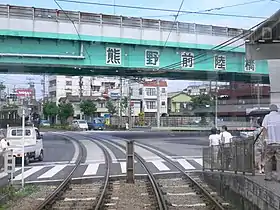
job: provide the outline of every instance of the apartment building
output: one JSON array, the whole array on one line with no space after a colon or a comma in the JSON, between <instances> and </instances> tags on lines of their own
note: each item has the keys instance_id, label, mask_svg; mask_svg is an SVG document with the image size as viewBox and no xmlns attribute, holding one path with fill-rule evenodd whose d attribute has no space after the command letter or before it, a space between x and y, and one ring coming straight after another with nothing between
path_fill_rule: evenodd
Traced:
<instances>
[{"instance_id":1,"label":"apartment building","mask_svg":"<svg viewBox=\"0 0 280 210\"><path fill-rule=\"evenodd\" d=\"M138 83L139 82L131 82L131 84L125 84L122 86L126 87L130 86L131 88L131 99L132 103L131 106L133 111L132 111L136 116L140 112L144 112L146 117L156 117L157 111L157 81L155 80L149 80L151 81L146 80L146 81ZM160 91L160 114L163 116L167 114L167 82L163 80L162 79L159 83ZM124 88L126 89L123 91L126 96L128 92L128 88Z\"/></svg>"},{"instance_id":2,"label":"apartment building","mask_svg":"<svg viewBox=\"0 0 280 210\"><path fill-rule=\"evenodd\" d=\"M82 93L82 96L102 96L106 94L112 90L119 88L119 79L115 77L100 77L102 76L95 77L83 76L85 77L75 76L49 76L49 82L48 93L50 100L54 102L59 103L59 99L64 97L71 96L80 96L80 93Z\"/></svg>"}]
</instances>

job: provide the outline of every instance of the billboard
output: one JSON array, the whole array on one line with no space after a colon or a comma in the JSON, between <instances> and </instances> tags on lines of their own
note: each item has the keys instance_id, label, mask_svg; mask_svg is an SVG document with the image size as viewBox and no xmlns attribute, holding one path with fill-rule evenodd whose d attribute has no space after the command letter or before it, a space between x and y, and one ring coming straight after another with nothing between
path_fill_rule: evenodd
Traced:
<instances>
[{"instance_id":1,"label":"billboard","mask_svg":"<svg viewBox=\"0 0 280 210\"><path fill-rule=\"evenodd\" d=\"M17 97L28 97L32 96L33 92L33 90L31 89L17 89L16 92Z\"/></svg>"}]
</instances>

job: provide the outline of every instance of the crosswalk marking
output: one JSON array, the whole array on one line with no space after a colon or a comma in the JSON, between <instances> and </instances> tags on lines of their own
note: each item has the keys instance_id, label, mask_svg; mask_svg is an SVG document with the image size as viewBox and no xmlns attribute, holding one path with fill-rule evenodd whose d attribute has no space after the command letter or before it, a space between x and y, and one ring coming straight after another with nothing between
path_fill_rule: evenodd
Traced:
<instances>
[{"instance_id":1,"label":"crosswalk marking","mask_svg":"<svg viewBox=\"0 0 280 210\"><path fill-rule=\"evenodd\" d=\"M189 170L194 169L196 168L192 166L189 162L184 159L177 159L178 163L183 167L184 167L185 170Z\"/></svg>"},{"instance_id":2,"label":"crosswalk marking","mask_svg":"<svg viewBox=\"0 0 280 210\"><path fill-rule=\"evenodd\" d=\"M67 170L74 166L74 164L63 164L59 165L52 165L52 167L49 165L33 166L35 165L26 167L26 170L24 174L24 178L29 180L34 177L34 181L37 179L41 181L45 179L55 179L56 175L63 170ZM84 171L80 170L77 171L77 176L96 176L99 170L103 172L99 166L105 164L105 162L99 162L93 162L85 164L82 164L79 166L86 169ZM194 158L190 159L178 158L173 161L181 165L185 170L193 170L197 169L197 164L193 165L193 161L201 165L202 163L202 158ZM163 172L161 173L168 172L172 172L173 169L168 166L163 159L159 160L157 158L153 159L146 158L148 159L145 162L153 164L155 166L154 173ZM121 159L123 160L118 160L117 166L120 168L121 174L125 174L127 172L126 167L126 163L125 159ZM21 167L15 168L15 173L16 177L13 180L18 181L22 179L21 172ZM46 169L47 166L49 169L44 171L43 174L39 174L41 169ZM38 177L33 176L29 177L34 174L38 172ZM135 162L136 163L135 167L139 167L139 163ZM66 174L69 172L65 172Z\"/></svg>"},{"instance_id":3,"label":"crosswalk marking","mask_svg":"<svg viewBox=\"0 0 280 210\"><path fill-rule=\"evenodd\" d=\"M120 162L121 171L122 173L126 173L126 162Z\"/></svg>"},{"instance_id":4,"label":"crosswalk marking","mask_svg":"<svg viewBox=\"0 0 280 210\"><path fill-rule=\"evenodd\" d=\"M90 164L88 165L86 170L83 175L85 176L90 175L96 175L97 172L100 164L98 163L93 163L95 164Z\"/></svg>"},{"instance_id":5,"label":"crosswalk marking","mask_svg":"<svg viewBox=\"0 0 280 210\"><path fill-rule=\"evenodd\" d=\"M24 178L26 178L30 176L36 172L37 172L45 167L43 166L35 166L30 169L24 172ZM14 178L14 180L21 180L22 176L20 173L19 175Z\"/></svg>"},{"instance_id":6,"label":"crosswalk marking","mask_svg":"<svg viewBox=\"0 0 280 210\"><path fill-rule=\"evenodd\" d=\"M194 161L198 163L198 164L202 166L203 165L203 161L202 158L196 158L192 160L194 160Z\"/></svg>"},{"instance_id":7,"label":"crosswalk marking","mask_svg":"<svg viewBox=\"0 0 280 210\"><path fill-rule=\"evenodd\" d=\"M57 165L55 166L51 169L40 176L39 175L38 179L48 178L51 178L52 177L60 171L64 169L66 166L67 165Z\"/></svg>"},{"instance_id":8,"label":"crosswalk marking","mask_svg":"<svg viewBox=\"0 0 280 210\"><path fill-rule=\"evenodd\" d=\"M151 161L159 171L164 171L171 170L160 160L153 160L155 161Z\"/></svg>"}]
</instances>

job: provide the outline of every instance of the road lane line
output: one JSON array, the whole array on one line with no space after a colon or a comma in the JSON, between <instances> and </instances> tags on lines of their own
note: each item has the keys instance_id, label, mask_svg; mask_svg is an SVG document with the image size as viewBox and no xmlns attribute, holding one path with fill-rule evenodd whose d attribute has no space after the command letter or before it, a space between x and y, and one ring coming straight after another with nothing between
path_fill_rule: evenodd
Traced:
<instances>
[{"instance_id":1,"label":"road lane line","mask_svg":"<svg viewBox=\"0 0 280 210\"><path fill-rule=\"evenodd\" d=\"M183 159L177 159L178 163L185 169L187 170L194 169L196 168L192 166L187 160Z\"/></svg>"},{"instance_id":2,"label":"road lane line","mask_svg":"<svg viewBox=\"0 0 280 210\"><path fill-rule=\"evenodd\" d=\"M80 152L78 143L75 141L71 139L69 139L73 145L74 147L74 154L71 161L69 162L71 163L75 163L77 160Z\"/></svg>"},{"instance_id":3,"label":"road lane line","mask_svg":"<svg viewBox=\"0 0 280 210\"><path fill-rule=\"evenodd\" d=\"M24 172L24 178L26 178L30 176L35 173L44 168L44 166L35 166L30 169ZM22 178L22 174L20 174L16 176L13 180L18 181L16 180L21 180Z\"/></svg>"},{"instance_id":4,"label":"road lane line","mask_svg":"<svg viewBox=\"0 0 280 210\"><path fill-rule=\"evenodd\" d=\"M203 161L202 158L196 158L192 160L196 161L195 162L202 166L203 165Z\"/></svg>"},{"instance_id":5,"label":"road lane line","mask_svg":"<svg viewBox=\"0 0 280 210\"><path fill-rule=\"evenodd\" d=\"M118 149L123 153L126 154L126 151L124 149L117 145L108 140L104 140L104 141ZM102 139L102 141L103 141L103 140ZM126 145L125 144L125 146L126 146Z\"/></svg>"},{"instance_id":6,"label":"road lane line","mask_svg":"<svg viewBox=\"0 0 280 210\"><path fill-rule=\"evenodd\" d=\"M173 161L172 157L167 155L168 154L165 154L162 152L158 150L148 146L140 143L138 141L136 144L143 147L147 149L149 149L160 154L161 155Z\"/></svg>"},{"instance_id":7,"label":"road lane line","mask_svg":"<svg viewBox=\"0 0 280 210\"><path fill-rule=\"evenodd\" d=\"M156 161L151 161L151 163L152 163L156 166L154 167L158 167L156 168L160 171L169 171L170 170L163 162L159 160L154 160Z\"/></svg>"},{"instance_id":8,"label":"road lane line","mask_svg":"<svg viewBox=\"0 0 280 210\"><path fill-rule=\"evenodd\" d=\"M105 163L105 158L103 152L99 146L95 143L93 141L87 140L80 140L84 145L86 149L87 155L85 163L90 162L96 160L103 160Z\"/></svg>"},{"instance_id":9,"label":"road lane line","mask_svg":"<svg viewBox=\"0 0 280 210\"><path fill-rule=\"evenodd\" d=\"M95 163L93 164L88 164L87 168L84 173L83 175L85 176L90 175L96 175L97 172L100 164L99 163Z\"/></svg>"},{"instance_id":10,"label":"road lane line","mask_svg":"<svg viewBox=\"0 0 280 210\"><path fill-rule=\"evenodd\" d=\"M108 152L111 157L112 161L112 163L118 163L118 161L116 157L112 151L112 150L109 149L104 143L100 142L99 141L100 145L101 143L102 145Z\"/></svg>"},{"instance_id":11,"label":"road lane line","mask_svg":"<svg viewBox=\"0 0 280 210\"><path fill-rule=\"evenodd\" d=\"M122 173L126 173L126 162L120 162L121 171Z\"/></svg>"},{"instance_id":12,"label":"road lane line","mask_svg":"<svg viewBox=\"0 0 280 210\"><path fill-rule=\"evenodd\" d=\"M55 175L60 171L66 167L68 165L57 165L55 166L51 169L46 172L40 176L39 175L38 179L49 178L53 177Z\"/></svg>"}]
</instances>

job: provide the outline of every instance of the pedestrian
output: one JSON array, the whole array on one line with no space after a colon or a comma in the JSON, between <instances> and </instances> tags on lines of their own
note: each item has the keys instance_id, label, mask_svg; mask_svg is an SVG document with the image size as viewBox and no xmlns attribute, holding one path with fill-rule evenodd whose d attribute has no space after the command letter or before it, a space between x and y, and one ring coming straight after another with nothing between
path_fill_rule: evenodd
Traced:
<instances>
[{"instance_id":1,"label":"pedestrian","mask_svg":"<svg viewBox=\"0 0 280 210\"><path fill-rule=\"evenodd\" d=\"M222 165L224 168L222 169L229 169L230 164L231 160L231 145L230 145L232 141L232 136L230 132L228 132L228 129L226 125L223 125L222 128L222 132L220 133L221 143L220 142L222 153Z\"/></svg>"},{"instance_id":2,"label":"pedestrian","mask_svg":"<svg viewBox=\"0 0 280 210\"><path fill-rule=\"evenodd\" d=\"M265 157L264 161L265 165L265 180L270 181L272 180L272 159L275 154L276 161L277 181L280 181L280 114L278 113L278 109L277 105L271 103L270 108L270 113L265 116L262 123L264 135L266 140L265 147Z\"/></svg>"},{"instance_id":3,"label":"pedestrian","mask_svg":"<svg viewBox=\"0 0 280 210\"><path fill-rule=\"evenodd\" d=\"M211 134L209 136L209 146L211 147L212 151L211 150L212 158L212 163L213 163L217 164L219 149L219 145L221 140L220 135L218 133L217 127L216 129L215 127L211 129Z\"/></svg>"},{"instance_id":4,"label":"pedestrian","mask_svg":"<svg viewBox=\"0 0 280 210\"><path fill-rule=\"evenodd\" d=\"M1 137L0 144L1 149L0 158L0 171L4 170L4 159L5 161L4 157L4 153L7 148L8 148L8 144L5 137Z\"/></svg>"},{"instance_id":5,"label":"pedestrian","mask_svg":"<svg viewBox=\"0 0 280 210\"><path fill-rule=\"evenodd\" d=\"M254 132L254 138L255 142L254 146L255 154L255 162L257 169L261 174L264 173L264 158L265 146L265 142L262 124L263 120L263 118L258 118L256 125L256 129Z\"/></svg>"}]
</instances>

